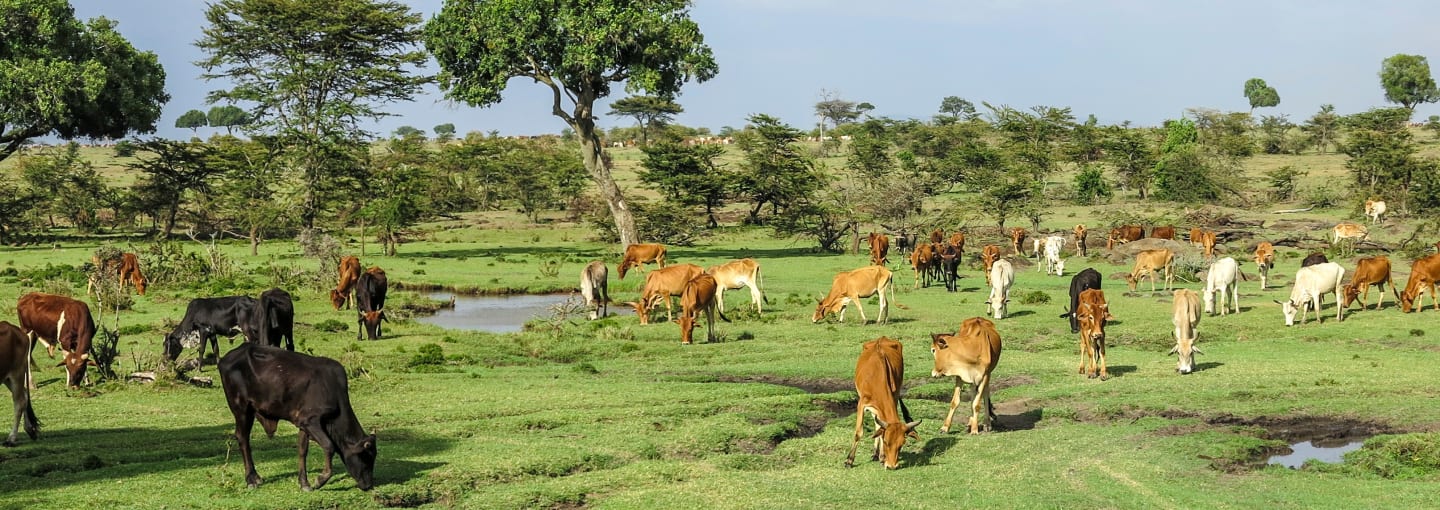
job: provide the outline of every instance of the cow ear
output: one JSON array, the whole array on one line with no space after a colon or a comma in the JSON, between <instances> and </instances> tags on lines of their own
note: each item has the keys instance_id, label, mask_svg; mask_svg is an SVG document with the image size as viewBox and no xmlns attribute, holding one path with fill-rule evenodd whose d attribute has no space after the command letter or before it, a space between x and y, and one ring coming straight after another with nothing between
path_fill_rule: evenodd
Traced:
<instances>
[{"instance_id":1,"label":"cow ear","mask_svg":"<svg viewBox=\"0 0 1440 510\"><path fill-rule=\"evenodd\" d=\"M871 437L874 438L879 438L883 434L887 424L881 422Z\"/></svg>"},{"instance_id":2,"label":"cow ear","mask_svg":"<svg viewBox=\"0 0 1440 510\"><path fill-rule=\"evenodd\" d=\"M1279 304L1283 306L1283 303L1282 303L1277 300L1272 300L1274 303Z\"/></svg>"},{"instance_id":3,"label":"cow ear","mask_svg":"<svg viewBox=\"0 0 1440 510\"><path fill-rule=\"evenodd\" d=\"M376 436L373 434L364 437L359 445L362 450L367 450L375 447L376 441Z\"/></svg>"},{"instance_id":4,"label":"cow ear","mask_svg":"<svg viewBox=\"0 0 1440 510\"><path fill-rule=\"evenodd\" d=\"M939 348L943 349L948 347L948 345L942 334L932 334L932 340Z\"/></svg>"}]
</instances>

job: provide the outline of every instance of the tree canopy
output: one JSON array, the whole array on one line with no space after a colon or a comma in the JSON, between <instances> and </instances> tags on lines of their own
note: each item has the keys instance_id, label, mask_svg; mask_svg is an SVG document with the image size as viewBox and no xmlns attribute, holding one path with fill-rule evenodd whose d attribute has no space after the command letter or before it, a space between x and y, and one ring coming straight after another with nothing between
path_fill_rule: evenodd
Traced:
<instances>
[{"instance_id":1,"label":"tree canopy","mask_svg":"<svg viewBox=\"0 0 1440 510\"><path fill-rule=\"evenodd\" d=\"M1440 91L1432 75L1426 57L1417 55L1397 54L1384 60L1379 75L1386 100L1401 105L1412 112L1417 104L1440 101Z\"/></svg>"},{"instance_id":2,"label":"tree canopy","mask_svg":"<svg viewBox=\"0 0 1440 510\"><path fill-rule=\"evenodd\" d=\"M682 113L684 108L667 98L642 95L623 98L612 103L609 114L635 118L641 129L642 143L648 145L648 133L650 129L668 124L676 114Z\"/></svg>"},{"instance_id":3,"label":"tree canopy","mask_svg":"<svg viewBox=\"0 0 1440 510\"><path fill-rule=\"evenodd\" d=\"M1271 107L1278 106L1280 99L1278 92L1275 88L1268 85L1263 79L1257 78L1253 78L1246 81L1244 85L1244 95L1249 102L1250 107L1252 111L1258 107Z\"/></svg>"},{"instance_id":4,"label":"tree canopy","mask_svg":"<svg viewBox=\"0 0 1440 510\"><path fill-rule=\"evenodd\" d=\"M208 124L208 118L205 112L197 109L193 109L183 113L176 121L174 126L178 128L191 129L193 134L201 127L206 127Z\"/></svg>"},{"instance_id":5,"label":"tree canopy","mask_svg":"<svg viewBox=\"0 0 1440 510\"><path fill-rule=\"evenodd\" d=\"M227 134L233 134L233 128L246 126L250 121L249 115L242 109L233 105L218 105L211 108L206 116L210 127L221 128L225 128Z\"/></svg>"}]
</instances>

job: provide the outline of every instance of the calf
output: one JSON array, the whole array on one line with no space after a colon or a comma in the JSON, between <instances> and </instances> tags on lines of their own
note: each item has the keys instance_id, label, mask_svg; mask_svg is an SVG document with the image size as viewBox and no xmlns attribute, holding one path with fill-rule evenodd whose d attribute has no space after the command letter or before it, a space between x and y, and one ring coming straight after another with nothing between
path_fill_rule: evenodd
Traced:
<instances>
[{"instance_id":1,"label":"calf","mask_svg":"<svg viewBox=\"0 0 1440 510\"><path fill-rule=\"evenodd\" d=\"M1370 224L1380 223L1380 218L1386 211L1386 203L1382 200L1367 200L1364 205L1365 210L1365 214L1370 220Z\"/></svg>"},{"instance_id":2,"label":"calf","mask_svg":"<svg viewBox=\"0 0 1440 510\"><path fill-rule=\"evenodd\" d=\"M1205 312L1212 315L1216 314L1216 294L1219 293L1219 315L1226 315L1228 310L1232 308L1235 313L1239 313L1237 276L1238 270L1238 264L1232 257L1225 257L1212 264L1207 273L1207 282L1204 291L1204 304Z\"/></svg>"},{"instance_id":3,"label":"calf","mask_svg":"<svg viewBox=\"0 0 1440 510\"><path fill-rule=\"evenodd\" d=\"M1291 295L1287 302L1281 303L1287 326L1294 325L1298 310L1301 325L1305 322L1307 309L1313 306L1318 321L1324 322L1320 312L1324 294L1335 293L1337 297L1337 320L1343 320L1344 307L1338 306L1338 297L1341 293L1344 269L1336 263L1328 262L1301 268L1297 273Z\"/></svg>"},{"instance_id":4,"label":"calf","mask_svg":"<svg viewBox=\"0 0 1440 510\"><path fill-rule=\"evenodd\" d=\"M991 289L989 297L986 302L987 308L987 313L995 319L1002 319L1006 316L1008 309L1009 292L1014 280L1014 269L1008 260L999 260L992 267L988 279L991 283Z\"/></svg>"},{"instance_id":5,"label":"calf","mask_svg":"<svg viewBox=\"0 0 1440 510\"><path fill-rule=\"evenodd\" d=\"M293 327L294 319L293 299L289 293L279 288L273 288L261 293L249 318L243 327L247 340L254 341L274 347L281 347L282 341L287 350L294 351Z\"/></svg>"},{"instance_id":6,"label":"calf","mask_svg":"<svg viewBox=\"0 0 1440 510\"><path fill-rule=\"evenodd\" d=\"M19 326L27 338L46 345L47 354L53 358L56 345L61 349L63 356L59 365L66 368L68 387L78 387L83 381L88 367L96 364L90 357L90 350L96 330L88 305L82 301L63 296L33 292L21 297L17 302ZM30 343L32 351L35 343ZM34 390L32 377L30 383Z\"/></svg>"},{"instance_id":7,"label":"calf","mask_svg":"<svg viewBox=\"0 0 1440 510\"><path fill-rule=\"evenodd\" d=\"M1080 326L1080 340L1081 361L1078 373L1085 374L1090 378L1108 379L1105 355L1105 326L1107 321L1114 320L1108 310L1108 306L1102 290L1097 289L1088 289L1081 293L1079 300L1079 308L1074 312ZM1090 367L1087 372L1087 361Z\"/></svg>"},{"instance_id":8,"label":"calf","mask_svg":"<svg viewBox=\"0 0 1440 510\"><path fill-rule=\"evenodd\" d=\"M680 302L682 311L679 323L681 330L682 344L688 345L692 343L692 334L699 313L704 312L707 317L707 342L715 342L714 330L716 311L715 306L716 302L715 297L719 291L717 283L713 276L702 273L689 281L682 292ZM729 323L729 319L720 313L719 317Z\"/></svg>"},{"instance_id":9,"label":"calf","mask_svg":"<svg viewBox=\"0 0 1440 510\"><path fill-rule=\"evenodd\" d=\"M246 296L229 296L212 298L195 298L188 303L185 314L180 323L169 333L165 336L163 343L163 353L166 359L173 362L177 359L184 348L192 347L197 349L202 368L207 341L219 357L218 336L222 335L233 339L236 334L240 334L258 305L257 299ZM248 333L247 340L254 340Z\"/></svg>"},{"instance_id":10,"label":"calf","mask_svg":"<svg viewBox=\"0 0 1440 510\"><path fill-rule=\"evenodd\" d=\"M985 318L975 317L962 322L957 333L953 335L933 334L931 352L935 360L931 377L955 376L955 386L949 408L940 433L949 433L955 412L960 402L962 386L970 383L975 389L971 406L972 415L968 421L970 435L991 430L995 417L990 396L990 380L992 372L997 365L1002 351L1002 342L993 322Z\"/></svg>"},{"instance_id":11,"label":"calf","mask_svg":"<svg viewBox=\"0 0 1440 510\"><path fill-rule=\"evenodd\" d=\"M667 311L667 321L673 320L673 306L671 298L682 294L688 282L704 272L699 266L692 264L678 264L653 271L647 275L641 293L641 298L639 302L628 302L624 304L634 307L642 325L650 323L649 312L663 300Z\"/></svg>"},{"instance_id":12,"label":"calf","mask_svg":"<svg viewBox=\"0 0 1440 510\"><path fill-rule=\"evenodd\" d=\"M948 292L957 292L958 268L961 257L961 252L953 245L947 243L942 245L939 252L940 260L940 273L941 277Z\"/></svg>"},{"instance_id":13,"label":"calf","mask_svg":"<svg viewBox=\"0 0 1440 510\"><path fill-rule=\"evenodd\" d=\"M1187 374L1192 372L1194 368L1194 354L1198 353L1203 354L1196 344L1198 337L1196 330L1200 317L1200 299L1193 290L1185 289L1176 289L1174 293L1172 308L1172 322L1175 328L1173 334L1177 343L1171 350L1169 354L1178 355L1177 372L1181 374Z\"/></svg>"},{"instance_id":14,"label":"calf","mask_svg":"<svg viewBox=\"0 0 1440 510\"><path fill-rule=\"evenodd\" d=\"M148 285L148 281L141 271L138 257L133 253L122 253L116 258L102 260L98 254L91 259L102 277L116 276L122 285L128 281L133 285L139 295L144 296ZM87 294L91 294L95 281L93 277L87 284Z\"/></svg>"},{"instance_id":15,"label":"calf","mask_svg":"<svg viewBox=\"0 0 1440 510\"><path fill-rule=\"evenodd\" d=\"M745 258L709 268L706 272L714 277L717 283L715 297L719 311L722 315L724 311L723 295L726 290L748 287L757 313L762 313L765 300L761 287L761 277L760 266L754 259Z\"/></svg>"},{"instance_id":16,"label":"calf","mask_svg":"<svg viewBox=\"0 0 1440 510\"><path fill-rule=\"evenodd\" d=\"M987 285L991 285L990 278L990 272L995 261L1000 258L1001 248L997 245L990 244L984 247L981 253L981 257L984 267L984 273L987 279Z\"/></svg>"},{"instance_id":17,"label":"calf","mask_svg":"<svg viewBox=\"0 0 1440 510\"><path fill-rule=\"evenodd\" d=\"M1368 239L1368 230L1365 226L1353 223L1345 222L1340 223L1333 227L1332 236L1332 245L1339 244L1342 240L1353 239L1357 239L1361 241Z\"/></svg>"},{"instance_id":18,"label":"calf","mask_svg":"<svg viewBox=\"0 0 1440 510\"><path fill-rule=\"evenodd\" d=\"M1058 276L1063 276L1064 264L1064 260L1060 258L1065 239L1060 236L1048 236L1045 241L1044 251L1045 259L1046 273Z\"/></svg>"},{"instance_id":19,"label":"calf","mask_svg":"<svg viewBox=\"0 0 1440 510\"><path fill-rule=\"evenodd\" d=\"M1088 257L1088 249L1086 245L1087 230L1084 224L1077 224L1072 231L1077 248L1082 257Z\"/></svg>"},{"instance_id":20,"label":"calf","mask_svg":"<svg viewBox=\"0 0 1440 510\"><path fill-rule=\"evenodd\" d=\"M879 266L869 266L851 271L839 273L834 277L830 291L823 299L819 299L816 309L812 317L812 323L817 323L830 314L838 314L840 322L844 323L844 312L849 303L854 302L860 311L862 318L862 324L868 322L860 300L878 294L880 306L877 322L884 323L888 321L889 307L886 296L887 289L891 294L890 299L893 300L892 274L889 270Z\"/></svg>"},{"instance_id":21,"label":"calf","mask_svg":"<svg viewBox=\"0 0 1440 510\"><path fill-rule=\"evenodd\" d=\"M912 267L915 273L915 282L911 290L921 287L922 279L926 288L930 283L930 277L932 273L932 261L934 253L934 244L920 244L914 251L911 256Z\"/></svg>"},{"instance_id":22,"label":"calf","mask_svg":"<svg viewBox=\"0 0 1440 510\"><path fill-rule=\"evenodd\" d=\"M7 322L0 321L0 379L9 389L12 395L14 414L14 421L10 432L3 445L7 447L15 446L21 424L32 441L38 439L40 425L32 406L30 388L32 384L29 359L31 346L29 338L17 327Z\"/></svg>"},{"instance_id":23,"label":"calf","mask_svg":"<svg viewBox=\"0 0 1440 510\"><path fill-rule=\"evenodd\" d=\"M310 440L316 442L323 450L324 468L312 489L322 488L332 476L332 458L338 450L347 471L360 489L368 491L373 487L373 470L377 454L376 437L365 433L351 405L345 368L333 359L316 357L252 343L245 343L224 355L218 364L223 391L236 424L235 434L242 458L247 486L257 488L263 481L254 468L249 435L257 417L268 437L272 437L280 420L289 421L298 428L298 480L301 490L311 491L306 463Z\"/></svg>"},{"instance_id":24,"label":"calf","mask_svg":"<svg viewBox=\"0 0 1440 510\"><path fill-rule=\"evenodd\" d=\"M1080 296L1085 290L1101 288L1101 274L1093 268L1088 268L1076 274L1072 279L1069 290L1070 303L1065 313L1060 315L1060 318L1069 318L1071 332L1076 333L1080 332L1078 319L1075 313L1078 309Z\"/></svg>"},{"instance_id":25,"label":"calf","mask_svg":"<svg viewBox=\"0 0 1440 510\"><path fill-rule=\"evenodd\" d=\"M864 419L867 412L874 416L876 429L872 436L874 440L873 460L881 460L886 469L898 468L898 454L907 437L919 439L914 430L919 422L910 420L910 416L901 399L904 371L903 344L885 337L881 337L864 344L856 366L854 381L858 396L856 424L852 445L845 464L847 468L853 467L858 445L864 433Z\"/></svg>"},{"instance_id":26,"label":"calf","mask_svg":"<svg viewBox=\"0 0 1440 510\"><path fill-rule=\"evenodd\" d=\"M888 262L889 238L882 234L871 232L868 239L870 250L871 263L874 265L883 265Z\"/></svg>"},{"instance_id":27,"label":"calf","mask_svg":"<svg viewBox=\"0 0 1440 510\"><path fill-rule=\"evenodd\" d=\"M355 293L356 299L357 321L360 327L357 331L357 340L363 340L362 334L366 335L371 340L376 340L382 337L381 321L388 322L384 309L388 287L388 279L385 271L378 267L371 267L357 280Z\"/></svg>"},{"instance_id":28,"label":"calf","mask_svg":"<svg viewBox=\"0 0 1440 510\"><path fill-rule=\"evenodd\" d=\"M347 309L351 306L350 299L355 284L361 275L362 267L357 257L351 256L345 256L339 261L338 272L338 280L336 288L330 291L330 299L334 309L339 310L343 307Z\"/></svg>"},{"instance_id":29,"label":"calf","mask_svg":"<svg viewBox=\"0 0 1440 510\"><path fill-rule=\"evenodd\" d=\"M666 246L656 243L646 243L644 244L633 244L627 245L621 261L617 269L620 279L623 280L628 270L632 267L643 272L643 264L650 262L656 262L659 268L665 268Z\"/></svg>"},{"instance_id":30,"label":"calf","mask_svg":"<svg viewBox=\"0 0 1440 510\"><path fill-rule=\"evenodd\" d=\"M596 260L587 264L582 271L580 281L581 294L589 311L588 318L592 320L608 315L608 270L603 261Z\"/></svg>"},{"instance_id":31,"label":"calf","mask_svg":"<svg viewBox=\"0 0 1440 510\"><path fill-rule=\"evenodd\" d=\"M1340 300L1340 306L1347 309L1350 304L1358 299L1363 310L1367 305L1368 291L1371 286L1379 286L1379 295L1375 309L1382 308L1386 285L1390 286L1391 291L1399 301L1399 294L1391 279L1391 265L1387 257L1383 256L1360 258L1350 284L1343 285Z\"/></svg>"},{"instance_id":32,"label":"calf","mask_svg":"<svg viewBox=\"0 0 1440 510\"><path fill-rule=\"evenodd\" d=\"M1130 291L1135 291L1138 286L1138 282L1141 277L1148 275L1152 284L1151 292L1155 291L1156 278L1155 271L1164 269L1165 279L1165 289L1170 291L1173 277L1172 272L1174 261L1174 253L1167 249L1144 250L1137 254L1135 266L1130 274L1126 275L1126 280Z\"/></svg>"},{"instance_id":33,"label":"calf","mask_svg":"<svg viewBox=\"0 0 1440 510\"><path fill-rule=\"evenodd\" d=\"M1312 266L1318 264L1329 262L1325 254L1320 252L1313 252L1302 259L1301 266L1302 268Z\"/></svg>"},{"instance_id":34,"label":"calf","mask_svg":"<svg viewBox=\"0 0 1440 510\"><path fill-rule=\"evenodd\" d=\"M1408 313L1423 306L1423 300L1419 300L1421 291L1427 288L1432 297L1435 310L1440 311L1440 297L1436 293L1436 283L1440 278L1440 253L1438 253L1413 261L1411 271L1405 289L1399 296L1402 312Z\"/></svg>"},{"instance_id":35,"label":"calf","mask_svg":"<svg viewBox=\"0 0 1440 510\"><path fill-rule=\"evenodd\" d=\"M1261 291L1265 290L1267 285L1268 271L1273 268L1275 255L1275 250L1273 246L1270 242L1260 242L1254 253L1254 260L1261 278Z\"/></svg>"}]
</instances>

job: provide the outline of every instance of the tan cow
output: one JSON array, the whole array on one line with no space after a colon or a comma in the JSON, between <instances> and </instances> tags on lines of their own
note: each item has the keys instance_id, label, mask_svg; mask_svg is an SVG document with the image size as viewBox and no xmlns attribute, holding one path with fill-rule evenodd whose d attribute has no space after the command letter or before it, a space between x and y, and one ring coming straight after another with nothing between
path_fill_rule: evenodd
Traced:
<instances>
[{"instance_id":1,"label":"tan cow","mask_svg":"<svg viewBox=\"0 0 1440 510\"><path fill-rule=\"evenodd\" d=\"M350 308L350 298L355 284L363 271L358 258L353 256L344 256L340 261L338 267L338 280L336 288L330 291L330 300L335 310L340 310L342 306L346 309Z\"/></svg>"},{"instance_id":2,"label":"tan cow","mask_svg":"<svg viewBox=\"0 0 1440 510\"><path fill-rule=\"evenodd\" d=\"M1204 354L1197 345L1198 335L1196 328L1201 317L1200 310L1201 306L1199 297L1193 290L1185 289L1176 289L1174 293L1172 308L1172 322L1175 328L1173 332L1176 344L1168 354L1178 355L1177 372L1181 374L1187 374L1192 372L1194 368L1194 353Z\"/></svg>"},{"instance_id":3,"label":"tan cow","mask_svg":"<svg viewBox=\"0 0 1440 510\"><path fill-rule=\"evenodd\" d=\"M1124 225L1113 229L1108 233L1106 248L1111 250L1116 243L1125 243L1139 240L1144 238L1144 228L1138 225Z\"/></svg>"},{"instance_id":4,"label":"tan cow","mask_svg":"<svg viewBox=\"0 0 1440 510\"><path fill-rule=\"evenodd\" d=\"M632 267L643 273L643 264L651 262L657 263L659 268L665 268L666 247L662 244L652 243L634 244L627 245L622 259L617 269L620 279L623 280L628 270Z\"/></svg>"},{"instance_id":5,"label":"tan cow","mask_svg":"<svg viewBox=\"0 0 1440 510\"><path fill-rule=\"evenodd\" d=\"M971 404L972 414L968 422L970 434L991 430L994 419L993 407L990 396L990 377L1001 356L1002 342L993 322L985 318L975 317L962 322L956 335L932 334L932 353L935 362L931 377L955 376L955 386L949 409L940 432L949 433L955 412L960 402L962 387L967 383L975 387L974 398Z\"/></svg>"},{"instance_id":6,"label":"tan cow","mask_svg":"<svg viewBox=\"0 0 1440 510\"><path fill-rule=\"evenodd\" d=\"M1203 250L1205 259L1210 260L1214 260L1214 249L1216 242L1216 232L1208 230L1202 231L1201 242L1201 246Z\"/></svg>"},{"instance_id":7,"label":"tan cow","mask_svg":"<svg viewBox=\"0 0 1440 510\"><path fill-rule=\"evenodd\" d=\"M1260 242L1254 253L1254 260L1261 278L1261 291L1265 290L1267 285L1268 271L1274 267L1275 250L1271 242Z\"/></svg>"},{"instance_id":8,"label":"tan cow","mask_svg":"<svg viewBox=\"0 0 1440 510\"><path fill-rule=\"evenodd\" d=\"M871 232L868 238L870 250L871 263L874 265L884 265L888 260L889 238L883 234L879 234Z\"/></svg>"},{"instance_id":9,"label":"tan cow","mask_svg":"<svg viewBox=\"0 0 1440 510\"><path fill-rule=\"evenodd\" d=\"M1136 291L1139 279L1148 274L1152 285L1151 292L1155 291L1156 276L1154 272L1163 268L1165 275L1165 289L1170 291L1172 284L1172 272L1174 261L1174 253L1167 249L1144 250L1137 254L1135 266L1130 274L1125 277L1130 291Z\"/></svg>"},{"instance_id":10,"label":"tan cow","mask_svg":"<svg viewBox=\"0 0 1440 510\"><path fill-rule=\"evenodd\" d=\"M591 321L608 315L608 270L603 261L596 260L587 264L582 271L580 282L581 294L589 311L588 316Z\"/></svg>"},{"instance_id":11,"label":"tan cow","mask_svg":"<svg viewBox=\"0 0 1440 510\"><path fill-rule=\"evenodd\" d=\"M1368 230L1365 226L1354 223L1346 222L1338 223L1333 229L1332 234L1332 245L1338 244L1341 240L1352 239L1356 239L1363 241L1368 239Z\"/></svg>"},{"instance_id":12,"label":"tan cow","mask_svg":"<svg viewBox=\"0 0 1440 510\"><path fill-rule=\"evenodd\" d=\"M702 267L692 264L677 264L655 270L647 274L639 302L626 302L622 304L634 307L642 325L650 323L649 311L653 309L663 300L667 310L667 321L673 320L672 314L673 306L671 297L681 295L687 283L695 277L703 273Z\"/></svg>"},{"instance_id":13,"label":"tan cow","mask_svg":"<svg viewBox=\"0 0 1440 510\"><path fill-rule=\"evenodd\" d=\"M1099 377L1103 380L1108 379L1108 375L1105 356L1105 334L1104 329L1106 322L1115 318L1110 314L1103 292L1099 289L1087 289L1080 294L1078 307L1075 313L1080 326L1080 341L1081 361L1078 373L1087 374L1089 378ZM1087 372L1087 361L1090 367Z\"/></svg>"},{"instance_id":14,"label":"tan cow","mask_svg":"<svg viewBox=\"0 0 1440 510\"><path fill-rule=\"evenodd\" d=\"M862 315L862 324L868 322L860 300L879 294L880 311L877 320L878 324L888 322L889 306L886 295L887 289L891 295L889 299L893 300L892 272L882 266L868 266L862 268L837 274L832 281L832 286L827 296L819 300L811 323L817 323L831 313L838 314L840 321L844 323L844 312L849 303L854 302Z\"/></svg>"},{"instance_id":15,"label":"tan cow","mask_svg":"<svg viewBox=\"0 0 1440 510\"><path fill-rule=\"evenodd\" d=\"M1022 255L1021 246L1023 241L1027 234L1026 229L1019 227L1014 227L1009 231L1009 236L1012 242L1012 248L1017 255Z\"/></svg>"},{"instance_id":16,"label":"tan cow","mask_svg":"<svg viewBox=\"0 0 1440 510\"><path fill-rule=\"evenodd\" d=\"M1199 248L1203 246L1202 242L1204 230L1198 227L1191 227L1188 240L1192 246Z\"/></svg>"},{"instance_id":17,"label":"tan cow","mask_svg":"<svg viewBox=\"0 0 1440 510\"><path fill-rule=\"evenodd\" d=\"M688 281L682 293L680 302L682 309L679 325L681 329L682 344L687 345L691 344L693 331L699 313L704 312L707 317L707 342L714 342L716 337L714 331L716 311L715 306L716 302L715 297L719 291L715 278L708 274L701 274ZM719 315L722 320L729 321L721 312Z\"/></svg>"},{"instance_id":18,"label":"tan cow","mask_svg":"<svg viewBox=\"0 0 1440 510\"><path fill-rule=\"evenodd\" d=\"M1367 200L1364 205L1365 210L1365 214L1370 220L1370 224L1381 223L1381 216L1385 213L1387 208L1384 200Z\"/></svg>"},{"instance_id":19,"label":"tan cow","mask_svg":"<svg viewBox=\"0 0 1440 510\"><path fill-rule=\"evenodd\" d=\"M874 440L873 460L881 460L886 469L895 469L898 465L898 455L907 437L919 439L914 430L920 422L912 421L901 399L904 371L903 344L883 336L864 344L856 366L854 381L858 396L854 437L845 465L852 468L858 445L864 433L864 419L867 412L874 416L876 429L872 436Z\"/></svg>"},{"instance_id":20,"label":"tan cow","mask_svg":"<svg viewBox=\"0 0 1440 510\"><path fill-rule=\"evenodd\" d=\"M1387 257L1383 256L1361 258L1357 263L1357 267L1350 283L1343 285L1340 300L1340 306L1348 308L1350 304L1358 299L1362 310L1367 306L1368 291L1371 286L1379 286L1379 295L1375 309L1382 309L1386 285L1390 286L1391 291L1399 301L1399 293L1391 278L1391 264Z\"/></svg>"},{"instance_id":21,"label":"tan cow","mask_svg":"<svg viewBox=\"0 0 1440 510\"><path fill-rule=\"evenodd\" d=\"M994 263L1000 258L1001 248L997 245L989 244L982 249L981 256L987 281L987 285L991 284L990 277L990 273Z\"/></svg>"},{"instance_id":22,"label":"tan cow","mask_svg":"<svg viewBox=\"0 0 1440 510\"><path fill-rule=\"evenodd\" d=\"M911 257L912 267L915 273L915 282L911 290L920 288L922 278L926 279L926 284L928 287L928 278L932 271L932 267L935 258L934 249L935 244L922 243L912 252Z\"/></svg>"},{"instance_id":23,"label":"tan cow","mask_svg":"<svg viewBox=\"0 0 1440 510\"><path fill-rule=\"evenodd\" d=\"M1440 280L1440 252L1413 261L1410 275L1404 290L1399 296L1402 312L1408 313L1423 306L1423 300L1419 300L1421 291L1427 288L1432 298L1435 310L1440 311L1440 299L1436 293L1436 282Z\"/></svg>"},{"instance_id":24,"label":"tan cow","mask_svg":"<svg viewBox=\"0 0 1440 510\"><path fill-rule=\"evenodd\" d=\"M1078 250L1082 257L1088 257L1088 249L1086 245L1087 230L1084 224L1077 224L1073 230L1073 234Z\"/></svg>"},{"instance_id":25,"label":"tan cow","mask_svg":"<svg viewBox=\"0 0 1440 510\"><path fill-rule=\"evenodd\" d=\"M761 290L761 279L760 266L754 259L745 258L709 268L706 272L714 277L717 283L715 298L717 302L718 310L723 314L724 310L723 295L726 290L749 287L752 300L758 313L763 313L762 305L765 299Z\"/></svg>"}]
</instances>

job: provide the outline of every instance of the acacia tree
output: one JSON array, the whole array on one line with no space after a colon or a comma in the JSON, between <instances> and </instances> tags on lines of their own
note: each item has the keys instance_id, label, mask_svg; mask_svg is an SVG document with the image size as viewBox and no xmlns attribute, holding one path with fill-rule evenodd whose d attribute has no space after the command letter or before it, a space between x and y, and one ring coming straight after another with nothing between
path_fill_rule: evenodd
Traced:
<instances>
[{"instance_id":1,"label":"acacia tree","mask_svg":"<svg viewBox=\"0 0 1440 510\"><path fill-rule=\"evenodd\" d=\"M192 109L181 115L175 122L175 127L179 128L192 129L192 135L196 133L199 127L206 127L208 123L207 115L203 111L196 109Z\"/></svg>"},{"instance_id":2,"label":"acacia tree","mask_svg":"<svg viewBox=\"0 0 1440 510\"><path fill-rule=\"evenodd\" d=\"M666 98L651 96L631 96L612 102L609 114L635 118L640 127L642 139L642 145L648 145L648 133L650 129L668 124L675 115L683 112L683 107Z\"/></svg>"},{"instance_id":3,"label":"acacia tree","mask_svg":"<svg viewBox=\"0 0 1440 510\"><path fill-rule=\"evenodd\" d=\"M580 140L583 164L610 209L622 245L639 242L634 217L601 154L602 149L595 123L594 103L610 94L612 85L623 82L628 92L642 91L662 97L675 97L686 80L706 81L718 72L712 53L688 11L689 0L659 0L644 2L621 0L566 1L518 0L503 2L478 2L466 0L446 0L441 10L425 27L426 46L443 68L438 80L447 97L481 107L498 103L510 77L529 77L552 91L551 113L564 121Z\"/></svg>"},{"instance_id":4,"label":"acacia tree","mask_svg":"<svg viewBox=\"0 0 1440 510\"><path fill-rule=\"evenodd\" d=\"M1440 90L1432 76L1426 57L1418 55L1397 54L1383 60L1379 77L1387 101L1401 105L1412 112L1418 104L1440 101Z\"/></svg>"},{"instance_id":5,"label":"acacia tree","mask_svg":"<svg viewBox=\"0 0 1440 510\"><path fill-rule=\"evenodd\" d=\"M0 89L0 160L6 159L30 139L50 134L66 140L77 138L120 138L132 132L153 133L162 106L170 97L164 91L165 73L155 53L138 51L115 30L116 23L102 17L81 23L66 0L0 1Z\"/></svg>"},{"instance_id":6,"label":"acacia tree","mask_svg":"<svg viewBox=\"0 0 1440 510\"><path fill-rule=\"evenodd\" d=\"M295 219L290 213L293 206L289 197L279 192L285 183L285 174L282 162L283 148L274 136L253 136L249 142L232 137L218 137L209 143L216 150L209 159L209 164L223 173L216 191L219 198L217 203L227 218L248 235L251 247L251 255L258 255L258 246L265 235L294 226Z\"/></svg>"},{"instance_id":7,"label":"acacia tree","mask_svg":"<svg viewBox=\"0 0 1440 510\"><path fill-rule=\"evenodd\" d=\"M211 192L210 178L222 173L223 169L210 164L216 148L202 142L182 142L160 139L152 139L137 144L137 160L127 165L131 169L139 170L147 174L145 180L138 187L149 189L151 194L164 204L166 210L161 213L152 210L151 215L165 215L165 224L160 236L167 239L174 229L177 214L187 191L203 195Z\"/></svg>"},{"instance_id":8,"label":"acacia tree","mask_svg":"<svg viewBox=\"0 0 1440 510\"><path fill-rule=\"evenodd\" d=\"M211 108L207 115L207 120L210 127L225 128L227 135L233 134L234 128L246 126L250 121L248 114L240 108L233 105L219 105Z\"/></svg>"},{"instance_id":9,"label":"acacia tree","mask_svg":"<svg viewBox=\"0 0 1440 510\"><path fill-rule=\"evenodd\" d=\"M976 109L973 103L957 96L948 96L943 99L939 110L941 113L950 115L952 121L969 120L976 117Z\"/></svg>"},{"instance_id":10,"label":"acacia tree","mask_svg":"<svg viewBox=\"0 0 1440 510\"><path fill-rule=\"evenodd\" d=\"M661 193L666 199L688 206L704 206L710 228L718 228L718 222L713 210L724 205L724 201L728 196L733 175L722 168L716 160L726 151L722 145L697 145L689 146L671 142L662 142L642 148L646 156L640 163L644 169L637 173L643 183Z\"/></svg>"},{"instance_id":11,"label":"acacia tree","mask_svg":"<svg viewBox=\"0 0 1440 510\"><path fill-rule=\"evenodd\" d=\"M1336 114L1334 106L1330 104L1324 104L1319 111L1301 126L1301 130L1308 134L1310 143L1314 145L1321 154L1325 154L1329 147L1336 144L1339 134L1340 116Z\"/></svg>"},{"instance_id":12,"label":"acacia tree","mask_svg":"<svg viewBox=\"0 0 1440 510\"><path fill-rule=\"evenodd\" d=\"M801 203L825 187L828 177L816 170L814 161L806 155L796 143L801 132L769 115L757 114L749 117L751 124L737 139L737 143L744 154L737 186L743 196L750 201L749 223L761 223L760 214L766 205L770 205L772 216L779 217L790 207Z\"/></svg>"},{"instance_id":13,"label":"acacia tree","mask_svg":"<svg viewBox=\"0 0 1440 510\"><path fill-rule=\"evenodd\" d=\"M209 5L205 13L208 24L196 45L208 56L196 63L205 70L204 79L223 79L234 87L209 93L207 101L248 104L254 121L246 129L279 135L301 177L304 193L298 212L305 227L310 228L325 207L322 198L341 195L337 192L351 176L335 173L355 171L355 165L334 165L328 155L344 151L372 135L359 127L360 123L391 115L381 110L383 104L409 100L430 77L414 75L428 58L419 48L421 16L399 1L337 0L326 2L299 2L291 0L221 0Z\"/></svg>"},{"instance_id":14,"label":"acacia tree","mask_svg":"<svg viewBox=\"0 0 1440 510\"><path fill-rule=\"evenodd\" d=\"M1254 109L1258 107L1271 107L1278 106L1280 99L1278 92L1274 87L1270 87L1263 79L1257 78L1253 78L1246 81L1244 85L1244 96L1248 99L1252 115Z\"/></svg>"}]
</instances>

